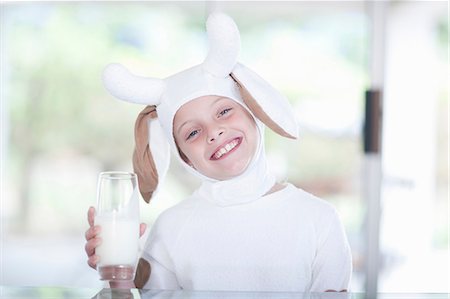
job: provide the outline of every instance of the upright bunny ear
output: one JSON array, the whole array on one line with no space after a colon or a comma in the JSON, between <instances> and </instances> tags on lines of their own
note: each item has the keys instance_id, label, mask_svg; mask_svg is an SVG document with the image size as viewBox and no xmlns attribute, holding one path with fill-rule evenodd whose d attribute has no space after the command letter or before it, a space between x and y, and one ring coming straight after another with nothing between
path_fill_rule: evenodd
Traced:
<instances>
[{"instance_id":1,"label":"upright bunny ear","mask_svg":"<svg viewBox=\"0 0 450 299\"><path fill-rule=\"evenodd\" d=\"M144 200L148 203L155 194L160 186L160 182L162 182L168 169L170 161L170 155L169 144L165 138L161 127L157 119L156 106L147 106L139 115L136 121L135 128L135 149L133 155L133 168L138 177L138 183L140 192Z\"/></svg>"},{"instance_id":2,"label":"upright bunny ear","mask_svg":"<svg viewBox=\"0 0 450 299\"><path fill-rule=\"evenodd\" d=\"M294 139L298 138L298 126L297 121L287 98L285 97L257 74L241 64L237 64L231 75L240 87L242 97L245 103L256 117L262 121L267 126L275 132L282 136Z\"/></svg>"},{"instance_id":3,"label":"upright bunny ear","mask_svg":"<svg viewBox=\"0 0 450 299\"><path fill-rule=\"evenodd\" d=\"M132 74L123 66L119 64L110 64L104 69L102 78L105 87L112 95L122 100L133 103L151 105L158 105L160 102L160 98L165 88L165 84L163 80L159 79L141 77Z\"/></svg>"},{"instance_id":4,"label":"upright bunny ear","mask_svg":"<svg viewBox=\"0 0 450 299\"><path fill-rule=\"evenodd\" d=\"M234 21L228 15L221 13L213 13L208 17L206 26L210 48L209 52L203 64L204 69L215 76L224 78L229 75L236 64L238 55L240 50L240 36L238 28Z\"/></svg>"}]
</instances>

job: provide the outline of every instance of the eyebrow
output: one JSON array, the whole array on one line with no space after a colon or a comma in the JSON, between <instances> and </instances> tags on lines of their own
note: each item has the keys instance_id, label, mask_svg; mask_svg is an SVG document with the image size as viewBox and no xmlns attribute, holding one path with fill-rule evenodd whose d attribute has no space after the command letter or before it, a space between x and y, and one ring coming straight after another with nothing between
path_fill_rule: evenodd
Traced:
<instances>
[{"instance_id":1,"label":"eyebrow","mask_svg":"<svg viewBox=\"0 0 450 299\"><path fill-rule=\"evenodd\" d=\"M181 124L178 128L177 133L178 135L180 132L182 127L188 123L194 121L190 119L187 120ZM227 99L227 97L221 96L211 103L210 107L214 106L216 103L224 99Z\"/></svg>"}]
</instances>

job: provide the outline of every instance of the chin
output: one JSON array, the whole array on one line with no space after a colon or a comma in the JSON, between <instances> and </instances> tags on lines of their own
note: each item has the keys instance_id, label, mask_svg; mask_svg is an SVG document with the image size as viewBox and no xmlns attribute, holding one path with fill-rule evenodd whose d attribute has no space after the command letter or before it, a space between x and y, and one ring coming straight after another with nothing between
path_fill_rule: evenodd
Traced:
<instances>
[{"instance_id":1,"label":"chin","mask_svg":"<svg viewBox=\"0 0 450 299\"><path fill-rule=\"evenodd\" d=\"M236 169L231 169L229 170L216 175L215 178L215 179L220 180L229 180L241 175L242 174L244 173L247 168L248 164L244 165L246 166L241 166L234 168Z\"/></svg>"}]
</instances>

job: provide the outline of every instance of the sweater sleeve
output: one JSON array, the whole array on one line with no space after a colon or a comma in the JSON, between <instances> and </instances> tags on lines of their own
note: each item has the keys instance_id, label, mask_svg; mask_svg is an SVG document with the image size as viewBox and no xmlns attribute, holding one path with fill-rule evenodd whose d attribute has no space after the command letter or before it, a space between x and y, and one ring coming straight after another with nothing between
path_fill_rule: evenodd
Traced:
<instances>
[{"instance_id":1,"label":"sweater sleeve","mask_svg":"<svg viewBox=\"0 0 450 299\"><path fill-rule=\"evenodd\" d=\"M348 291L352 272L352 263L351 252L345 232L344 228L335 209L332 208L331 213L327 213L326 218L322 224L324 228L322 232L318 234L317 247L312 267L312 279L310 292L323 292L329 290L339 291L346 290Z\"/></svg>"},{"instance_id":2,"label":"sweater sleeve","mask_svg":"<svg viewBox=\"0 0 450 299\"><path fill-rule=\"evenodd\" d=\"M165 241L164 240L160 231L158 221L156 221L152 228L152 229L146 243L142 256L145 259L150 263L151 269L150 276L147 282L144 286L144 289L176 290L181 288L177 280L172 259L171 258Z\"/></svg>"}]
</instances>

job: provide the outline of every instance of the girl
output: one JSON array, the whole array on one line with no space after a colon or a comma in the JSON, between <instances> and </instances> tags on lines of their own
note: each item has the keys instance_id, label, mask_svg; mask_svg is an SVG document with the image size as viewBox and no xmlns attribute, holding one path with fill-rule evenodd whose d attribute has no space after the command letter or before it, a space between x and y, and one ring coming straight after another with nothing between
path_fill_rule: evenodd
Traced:
<instances>
[{"instance_id":1,"label":"girl","mask_svg":"<svg viewBox=\"0 0 450 299\"><path fill-rule=\"evenodd\" d=\"M167 169L170 147L179 161L193 174L202 179L202 185L189 197L160 215L152 228L137 270L135 286L142 288L165 289L315 292L330 291L347 291L351 275L351 254L344 230L335 209L328 203L288 183L278 184L266 164L263 138L265 125L284 137L297 138L297 125L288 102L282 95L256 74L236 61L240 44L239 32L232 19L222 14L212 14L207 21L208 36L211 43L210 53L203 63L164 79L151 79L133 76L120 65L109 65L104 72L104 85L115 96L127 101L148 105L139 116L136 123L136 148L133 158L134 169L138 176L140 192L148 203ZM98 243L96 227L92 225L94 212L92 207L89 213L90 227L86 234L88 262L94 269L98 259L95 255L95 247Z\"/></svg>"}]
</instances>

